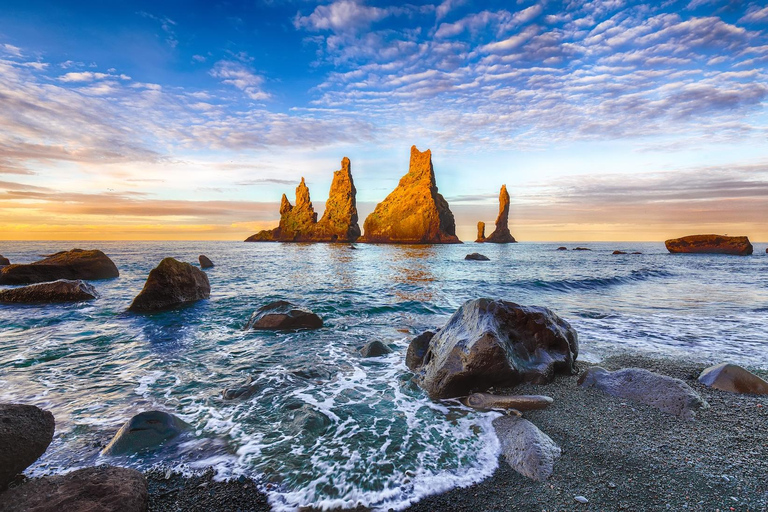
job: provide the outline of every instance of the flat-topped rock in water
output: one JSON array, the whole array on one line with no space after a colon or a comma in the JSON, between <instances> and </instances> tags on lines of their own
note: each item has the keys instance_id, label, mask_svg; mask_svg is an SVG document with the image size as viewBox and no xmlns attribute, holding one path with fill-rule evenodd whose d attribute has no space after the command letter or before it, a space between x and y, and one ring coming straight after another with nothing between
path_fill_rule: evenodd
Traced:
<instances>
[{"instance_id":1,"label":"flat-topped rock in water","mask_svg":"<svg viewBox=\"0 0 768 512\"><path fill-rule=\"evenodd\" d=\"M577 251L591 251L591 249L590 248L580 247L576 247L572 250Z\"/></svg>"},{"instance_id":2,"label":"flat-topped rock in water","mask_svg":"<svg viewBox=\"0 0 768 512\"><path fill-rule=\"evenodd\" d=\"M129 419L118 431L110 442L102 451L102 455L109 455L113 456L136 453L157 448L191 428L187 423L172 414L160 411L147 411L138 414Z\"/></svg>"},{"instance_id":3,"label":"flat-topped rock in water","mask_svg":"<svg viewBox=\"0 0 768 512\"><path fill-rule=\"evenodd\" d=\"M520 305L502 300L477 299L466 302L430 340L420 366L416 367L416 382L434 399L464 396L496 386L513 386L522 382L545 384L552 380L556 372L571 374L575 373L575 361L578 354L578 340L576 332L568 323L546 308ZM417 338L411 342L423 345L424 339ZM413 350L415 356L424 347ZM410 361L415 366L417 357Z\"/></svg>"},{"instance_id":4,"label":"flat-topped rock in water","mask_svg":"<svg viewBox=\"0 0 768 512\"><path fill-rule=\"evenodd\" d=\"M285 330L308 329L318 329L323 326L323 322L321 318L309 310L299 307L287 301L275 301L260 308L252 315L245 329L266 330Z\"/></svg>"},{"instance_id":5,"label":"flat-topped rock in water","mask_svg":"<svg viewBox=\"0 0 768 512\"><path fill-rule=\"evenodd\" d=\"M0 256L0 266L6 266L11 264L9 259L1 255Z\"/></svg>"},{"instance_id":6,"label":"flat-topped rock in water","mask_svg":"<svg viewBox=\"0 0 768 512\"><path fill-rule=\"evenodd\" d=\"M667 240L665 243L666 247L670 253L701 253L712 254L749 255L753 254L753 247L747 236L741 236L733 237L721 235L707 234L709 235L695 235L674 239Z\"/></svg>"},{"instance_id":7,"label":"flat-topped rock in water","mask_svg":"<svg viewBox=\"0 0 768 512\"><path fill-rule=\"evenodd\" d=\"M63 251L49 256L42 260L28 264L11 264L0 269L0 283L5 285L26 284L54 281L61 279L76 280L96 280L113 278L119 276L119 272L113 261L100 250L90 250L74 249L70 251Z\"/></svg>"},{"instance_id":8,"label":"flat-topped rock in water","mask_svg":"<svg viewBox=\"0 0 768 512\"><path fill-rule=\"evenodd\" d=\"M510 197L506 189L506 185L502 185L499 198L499 212L495 224L495 231L483 239L482 242L491 243L516 243L515 239L511 234L508 224L510 201Z\"/></svg>"},{"instance_id":9,"label":"flat-topped rock in water","mask_svg":"<svg viewBox=\"0 0 768 512\"><path fill-rule=\"evenodd\" d=\"M58 280L53 282L41 283L15 288L0 291L0 303L48 304L53 303L76 302L91 300L98 298L98 294L95 288L90 284L80 280Z\"/></svg>"},{"instance_id":10,"label":"flat-topped rock in water","mask_svg":"<svg viewBox=\"0 0 768 512\"><path fill-rule=\"evenodd\" d=\"M466 260L475 261L490 261L490 259L486 256L479 253L470 253L472 254L467 254L464 259Z\"/></svg>"},{"instance_id":11,"label":"flat-topped rock in water","mask_svg":"<svg viewBox=\"0 0 768 512\"><path fill-rule=\"evenodd\" d=\"M614 250L612 254L615 255L624 255L628 254L627 252L619 250Z\"/></svg>"},{"instance_id":12,"label":"flat-topped rock in water","mask_svg":"<svg viewBox=\"0 0 768 512\"><path fill-rule=\"evenodd\" d=\"M612 372L606 370L600 367L592 367L587 370L579 377L578 384L583 387L593 387L613 396L624 398L648 405L686 420L693 420L698 410L710 407L690 386L681 380L639 368L626 368Z\"/></svg>"},{"instance_id":13,"label":"flat-topped rock in water","mask_svg":"<svg viewBox=\"0 0 768 512\"><path fill-rule=\"evenodd\" d=\"M200 267L203 269L213 268L214 266L213 262L206 256L204 255L200 255L198 259L199 261Z\"/></svg>"},{"instance_id":14,"label":"flat-topped rock in water","mask_svg":"<svg viewBox=\"0 0 768 512\"><path fill-rule=\"evenodd\" d=\"M53 438L55 427L54 417L50 412L31 405L15 404L0 404L0 492L4 489L14 478L37 460L46 450ZM4 494L0 494L0 509L4 500Z\"/></svg>"},{"instance_id":15,"label":"flat-topped rock in water","mask_svg":"<svg viewBox=\"0 0 768 512\"><path fill-rule=\"evenodd\" d=\"M715 389L731 392L742 393L768 395L768 382L743 368L737 365L726 363L722 363L717 365L709 367L702 371L698 379L702 384Z\"/></svg>"},{"instance_id":16,"label":"flat-topped rock in water","mask_svg":"<svg viewBox=\"0 0 768 512\"><path fill-rule=\"evenodd\" d=\"M507 463L516 471L522 475L537 481L545 480L553 473L555 460L561 456L561 450L553 440L529 421L519 417L511 416L503 416L495 419L492 423L501 444L501 450Z\"/></svg>"},{"instance_id":17,"label":"flat-topped rock in water","mask_svg":"<svg viewBox=\"0 0 768 512\"><path fill-rule=\"evenodd\" d=\"M363 241L369 243L420 244L432 244L461 243L455 233L455 220L447 202L439 192L435 179L430 149L421 153L414 145L411 149L409 173L402 177L398 185L374 210L365 220Z\"/></svg>"},{"instance_id":18,"label":"flat-topped rock in water","mask_svg":"<svg viewBox=\"0 0 768 512\"><path fill-rule=\"evenodd\" d=\"M133 469L108 466L100 466L77 470L65 475L50 476L31 480L0 495L0 512L146 512L148 504L148 491L146 479L139 471Z\"/></svg>"},{"instance_id":19,"label":"flat-topped rock in water","mask_svg":"<svg viewBox=\"0 0 768 512\"><path fill-rule=\"evenodd\" d=\"M210 295L210 285L206 273L188 263L178 261L173 258L164 258L156 268L151 271L142 290L129 307L129 311L141 313L166 310L203 299L208 299Z\"/></svg>"},{"instance_id":20,"label":"flat-topped rock in water","mask_svg":"<svg viewBox=\"0 0 768 512\"><path fill-rule=\"evenodd\" d=\"M352 177L350 160L344 157L341 163L341 170L335 171L323 217L318 222L310 197L309 190L303 178L296 189L296 202L295 206L290 203L285 195L282 196L280 210L281 219L278 227L271 230L264 230L248 238L246 242L272 241L277 242L354 242L361 236L356 205L356 190Z\"/></svg>"}]
</instances>

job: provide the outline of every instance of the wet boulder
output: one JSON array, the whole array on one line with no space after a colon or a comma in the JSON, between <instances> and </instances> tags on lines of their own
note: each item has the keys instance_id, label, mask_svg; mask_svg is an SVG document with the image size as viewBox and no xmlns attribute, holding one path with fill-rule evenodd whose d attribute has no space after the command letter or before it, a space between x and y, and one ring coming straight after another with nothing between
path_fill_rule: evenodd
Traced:
<instances>
[{"instance_id":1,"label":"wet boulder","mask_svg":"<svg viewBox=\"0 0 768 512\"><path fill-rule=\"evenodd\" d=\"M142 313L166 310L203 299L208 299L210 295L210 285L206 273L188 263L180 262L172 258L164 258L156 268L151 271L142 290L135 298L130 306L129 311Z\"/></svg>"},{"instance_id":2,"label":"wet boulder","mask_svg":"<svg viewBox=\"0 0 768 512\"><path fill-rule=\"evenodd\" d=\"M5 256L0 255L0 266L6 266L11 264L8 258L4 257Z\"/></svg>"},{"instance_id":3,"label":"wet boulder","mask_svg":"<svg viewBox=\"0 0 768 512\"><path fill-rule=\"evenodd\" d=\"M214 266L213 262L206 256L204 255L200 255L198 259L199 259L199 263L201 268L204 269L213 268Z\"/></svg>"},{"instance_id":4,"label":"wet boulder","mask_svg":"<svg viewBox=\"0 0 768 512\"><path fill-rule=\"evenodd\" d=\"M390 353L393 351L381 341L375 340L366 344L359 349L360 354L365 358L374 357L379 357Z\"/></svg>"},{"instance_id":5,"label":"wet boulder","mask_svg":"<svg viewBox=\"0 0 768 512\"><path fill-rule=\"evenodd\" d=\"M129 454L152 450L157 448L191 428L188 424L174 415L160 411L145 411L134 416L121 427L110 442L102 451L102 455L120 455Z\"/></svg>"},{"instance_id":6,"label":"wet boulder","mask_svg":"<svg viewBox=\"0 0 768 512\"><path fill-rule=\"evenodd\" d=\"M14 264L3 267L0 271L0 283L5 285L26 284L54 281L61 279L76 280L96 280L114 278L119 276L119 272L113 261L100 250L90 250L74 249L70 251L63 251L49 256L42 260L28 264Z\"/></svg>"},{"instance_id":7,"label":"wet boulder","mask_svg":"<svg viewBox=\"0 0 768 512\"><path fill-rule=\"evenodd\" d=\"M665 241L665 245L670 253L705 253L712 254L751 255L753 252L753 247L747 236L738 236L734 237L722 235L707 234L709 235L693 235Z\"/></svg>"},{"instance_id":8,"label":"wet boulder","mask_svg":"<svg viewBox=\"0 0 768 512\"><path fill-rule=\"evenodd\" d=\"M611 372L599 367L592 367L585 371L578 379L578 384L582 387L593 387L610 395L645 404L656 408L664 412L686 420L693 420L698 410L710 407L689 385L682 381L668 376L657 374L641 368L626 368Z\"/></svg>"},{"instance_id":9,"label":"wet boulder","mask_svg":"<svg viewBox=\"0 0 768 512\"><path fill-rule=\"evenodd\" d=\"M0 511L5 512L146 512L148 504L148 491L146 479L138 470L107 466L99 466L74 471L65 475L57 475L30 480L19 486L11 489L0 495Z\"/></svg>"},{"instance_id":10,"label":"wet boulder","mask_svg":"<svg viewBox=\"0 0 768 512\"><path fill-rule=\"evenodd\" d=\"M52 303L77 302L91 300L98 298L98 294L95 288L91 285L81 280L58 280L52 282L36 284L15 288L0 291L0 302L13 303L47 304Z\"/></svg>"},{"instance_id":11,"label":"wet boulder","mask_svg":"<svg viewBox=\"0 0 768 512\"><path fill-rule=\"evenodd\" d=\"M566 251L568 250L567 247L561 246L556 249L559 251Z\"/></svg>"},{"instance_id":12,"label":"wet boulder","mask_svg":"<svg viewBox=\"0 0 768 512\"><path fill-rule=\"evenodd\" d=\"M253 382L253 378L249 376L246 380L244 384L234 388L227 388L222 391L222 399L227 400L244 399L248 398L254 394L259 390L259 386Z\"/></svg>"},{"instance_id":13,"label":"wet boulder","mask_svg":"<svg viewBox=\"0 0 768 512\"><path fill-rule=\"evenodd\" d=\"M486 256L479 253L472 253L465 256L465 260L476 261L490 261L490 259Z\"/></svg>"},{"instance_id":14,"label":"wet boulder","mask_svg":"<svg viewBox=\"0 0 768 512\"><path fill-rule=\"evenodd\" d=\"M425 331L425 332L412 339L408 347L406 357L406 366L413 371L417 370L422 366L424 358L428 352L431 339L434 337L435 333L431 331Z\"/></svg>"},{"instance_id":15,"label":"wet boulder","mask_svg":"<svg viewBox=\"0 0 768 512\"><path fill-rule=\"evenodd\" d=\"M726 363L723 363L704 369L697 379L703 384L714 389L738 393L768 395L768 382L743 368L737 365Z\"/></svg>"},{"instance_id":16,"label":"wet boulder","mask_svg":"<svg viewBox=\"0 0 768 512\"><path fill-rule=\"evenodd\" d=\"M46 450L52 440L55 428L55 422L52 414L35 406L18 404L0 404L0 491L4 489L14 478L37 460Z\"/></svg>"},{"instance_id":17,"label":"wet boulder","mask_svg":"<svg viewBox=\"0 0 768 512\"><path fill-rule=\"evenodd\" d=\"M254 312L245 328L247 329L264 330L285 330L308 329L320 329L323 325L323 321L318 315L306 309L297 306L287 301L280 300L263 306Z\"/></svg>"},{"instance_id":18,"label":"wet boulder","mask_svg":"<svg viewBox=\"0 0 768 512\"><path fill-rule=\"evenodd\" d=\"M561 450L553 440L529 421L515 416L503 416L493 420L493 426L499 439L502 453L507 463L516 471L522 475L537 481L544 481L552 474L555 461L561 454Z\"/></svg>"},{"instance_id":19,"label":"wet boulder","mask_svg":"<svg viewBox=\"0 0 768 512\"><path fill-rule=\"evenodd\" d=\"M495 386L511 386L526 382L541 384L551 382L556 372L574 374L579 341L576 332L570 325L547 308L532 306L523 306L510 302L485 298L468 301L457 310L445 326L438 330L429 342L429 346L417 371L416 382L434 399L463 396Z\"/></svg>"}]
</instances>

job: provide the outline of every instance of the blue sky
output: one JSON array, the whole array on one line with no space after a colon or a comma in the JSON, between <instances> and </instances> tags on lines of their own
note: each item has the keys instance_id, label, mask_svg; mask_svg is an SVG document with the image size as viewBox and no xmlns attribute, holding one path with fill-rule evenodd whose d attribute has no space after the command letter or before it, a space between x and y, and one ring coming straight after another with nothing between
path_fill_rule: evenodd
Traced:
<instances>
[{"instance_id":1,"label":"blue sky","mask_svg":"<svg viewBox=\"0 0 768 512\"><path fill-rule=\"evenodd\" d=\"M400 4L346 0L254 2L25 2L0 8L0 238L202 238L239 239L277 222L279 198L305 176L318 211L342 156L350 157L363 216L385 197L406 170L410 145L432 149L438 184L456 214L460 237L471 240L477 220L494 221L499 187L506 182L512 196L511 231L521 240L657 240L701 231L739 233L768 242L768 117L765 109L768 96L768 5L756 2L694 0L646 4L618 0L485 2L454 0Z\"/></svg>"}]
</instances>

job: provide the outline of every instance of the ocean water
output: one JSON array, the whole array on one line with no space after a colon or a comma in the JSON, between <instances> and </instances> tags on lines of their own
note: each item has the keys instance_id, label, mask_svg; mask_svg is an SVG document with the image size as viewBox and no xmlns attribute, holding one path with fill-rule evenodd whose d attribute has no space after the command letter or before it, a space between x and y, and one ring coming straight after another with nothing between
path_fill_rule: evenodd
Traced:
<instances>
[{"instance_id":1,"label":"ocean water","mask_svg":"<svg viewBox=\"0 0 768 512\"><path fill-rule=\"evenodd\" d=\"M46 254L75 247L102 249L113 259L122 274L117 279L93 282L102 297L89 303L45 306L0 306L0 401L30 403L53 411L57 424L55 439L44 456L30 469L32 474L48 474L101 463L119 464L144 469L158 466L189 472L213 466L219 479L245 475L258 479L276 511L312 505L322 508L362 505L384 510L402 508L428 494L471 484L493 474L500 449L490 424L497 414L472 411L455 401L431 402L413 383L403 360L410 337L442 325L465 300L488 297L548 307L573 324L580 337L580 359L595 361L613 352L627 350L706 361L729 361L768 369L768 257L759 243L753 256L671 255L657 243L587 243L593 251L557 251L554 243L522 243L511 245L396 246L275 244L212 242L0 242L0 252L15 262L31 262ZM151 315L125 313L152 268L165 256L196 263L198 254L207 254L217 266L208 271L212 298L182 309ZM99 450L129 417L150 408L172 412L192 425L194 431L155 453L122 458L99 456ZM281 333L242 330L256 308L279 298L307 306L325 319L322 330ZM260 390L247 400L223 401L220 390L241 385L250 375ZM362 359L356 349L374 339L390 345L394 353L380 358ZM491 258L491 262L466 262L462 257L478 250ZM643 255L611 255L612 250L643 251Z\"/></svg>"}]
</instances>

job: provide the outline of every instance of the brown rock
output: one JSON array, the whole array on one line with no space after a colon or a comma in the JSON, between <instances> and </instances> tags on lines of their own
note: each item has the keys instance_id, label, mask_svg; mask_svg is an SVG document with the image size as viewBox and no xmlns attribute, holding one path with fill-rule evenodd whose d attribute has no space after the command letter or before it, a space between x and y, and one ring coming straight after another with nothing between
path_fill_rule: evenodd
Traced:
<instances>
[{"instance_id":1,"label":"brown rock","mask_svg":"<svg viewBox=\"0 0 768 512\"><path fill-rule=\"evenodd\" d=\"M378 357L391 353L392 351L389 347L380 341L375 340L366 344L358 350L363 358Z\"/></svg>"},{"instance_id":2,"label":"brown rock","mask_svg":"<svg viewBox=\"0 0 768 512\"><path fill-rule=\"evenodd\" d=\"M437 244L448 243L461 243L455 233L455 220L447 202L438 191L431 159L431 151L420 152L414 145L411 150L409 173L402 177L397 187L375 209L365 220L363 241L369 243Z\"/></svg>"},{"instance_id":3,"label":"brown rock","mask_svg":"<svg viewBox=\"0 0 768 512\"><path fill-rule=\"evenodd\" d=\"M46 450L53 438L55 427L54 417L50 412L31 405L11 404L0 404L0 492L21 472L36 461ZM0 497L0 510L5 499L3 493Z\"/></svg>"},{"instance_id":4,"label":"brown rock","mask_svg":"<svg viewBox=\"0 0 768 512\"><path fill-rule=\"evenodd\" d=\"M185 262L180 262L172 258L164 258L156 268L151 271L143 288L130 305L129 311L142 313L166 310L199 300L210 298L210 285L206 273Z\"/></svg>"},{"instance_id":5,"label":"brown rock","mask_svg":"<svg viewBox=\"0 0 768 512\"><path fill-rule=\"evenodd\" d=\"M286 196L282 196L280 209L281 219L278 227L271 230L264 230L248 238L245 242L270 241L293 242L355 242L360 235L356 205L356 191L352 177L349 158L342 159L341 170L335 171L324 214L319 223L311 201L309 190L303 178L296 190L296 206L291 205Z\"/></svg>"},{"instance_id":6,"label":"brown rock","mask_svg":"<svg viewBox=\"0 0 768 512\"><path fill-rule=\"evenodd\" d=\"M201 268L204 269L213 268L214 266L213 262L206 256L204 255L200 255L199 258L199 263Z\"/></svg>"},{"instance_id":7,"label":"brown rock","mask_svg":"<svg viewBox=\"0 0 768 512\"><path fill-rule=\"evenodd\" d=\"M481 221L479 221L477 225L477 237L476 242L479 243L483 243L485 240L485 223Z\"/></svg>"},{"instance_id":8,"label":"brown rock","mask_svg":"<svg viewBox=\"0 0 768 512\"><path fill-rule=\"evenodd\" d=\"M553 402L553 398L542 395L498 395L486 393L474 393L465 398L462 402L469 407L480 410L503 409L515 409L520 411L544 409L550 406Z\"/></svg>"},{"instance_id":9,"label":"brown rock","mask_svg":"<svg viewBox=\"0 0 768 512\"><path fill-rule=\"evenodd\" d=\"M77 470L67 474L47 477L31 480L0 495L0 512L146 512L148 504L148 492L146 480L140 472L133 469L105 466Z\"/></svg>"},{"instance_id":10,"label":"brown rock","mask_svg":"<svg viewBox=\"0 0 768 512\"><path fill-rule=\"evenodd\" d=\"M0 255L0 266L6 266L11 264L8 258L4 257L5 256Z\"/></svg>"},{"instance_id":11,"label":"brown rock","mask_svg":"<svg viewBox=\"0 0 768 512\"><path fill-rule=\"evenodd\" d=\"M559 251L567 251L567 247L561 246L556 249Z\"/></svg>"},{"instance_id":12,"label":"brown rock","mask_svg":"<svg viewBox=\"0 0 768 512\"><path fill-rule=\"evenodd\" d=\"M756 375L737 365L724 363L704 369L697 380L703 384L709 387L720 390L739 393L768 395L768 383Z\"/></svg>"},{"instance_id":13,"label":"brown rock","mask_svg":"<svg viewBox=\"0 0 768 512\"><path fill-rule=\"evenodd\" d=\"M318 329L322 327L323 323L322 319L311 311L298 307L288 301L276 301L261 307L252 315L245 329L268 330Z\"/></svg>"},{"instance_id":14,"label":"brown rock","mask_svg":"<svg viewBox=\"0 0 768 512\"><path fill-rule=\"evenodd\" d=\"M665 242L666 247L670 253L702 253L715 254L750 255L753 253L753 247L747 236L733 237L709 234L710 235L696 235L688 236L676 239L670 239Z\"/></svg>"},{"instance_id":15,"label":"brown rock","mask_svg":"<svg viewBox=\"0 0 768 512\"><path fill-rule=\"evenodd\" d=\"M418 370L423 364L423 360L429 349L430 341L434 337L435 333L431 331L426 331L413 339L412 339L408 347L406 357L406 366L413 371Z\"/></svg>"},{"instance_id":16,"label":"brown rock","mask_svg":"<svg viewBox=\"0 0 768 512\"><path fill-rule=\"evenodd\" d=\"M516 239L512 236L508 226L508 222L510 203L510 198L505 185L502 185L500 192L499 200L500 204L499 211L495 224L496 227L493 233L484 240L485 242L492 243L516 243Z\"/></svg>"},{"instance_id":17,"label":"brown rock","mask_svg":"<svg viewBox=\"0 0 768 512\"><path fill-rule=\"evenodd\" d=\"M627 252L619 250L616 250L611 254L616 255L626 255L627 253Z\"/></svg>"},{"instance_id":18,"label":"brown rock","mask_svg":"<svg viewBox=\"0 0 768 512\"><path fill-rule=\"evenodd\" d=\"M98 298L98 294L96 290L92 285L80 280L62 280L52 282L42 283L0 291L0 302L17 303L49 303L78 302Z\"/></svg>"},{"instance_id":19,"label":"brown rock","mask_svg":"<svg viewBox=\"0 0 768 512\"><path fill-rule=\"evenodd\" d=\"M3 267L0 271L0 284L27 284L45 282L66 279L74 280L78 279L93 280L113 278L119 276L119 272L113 261L100 250L90 250L74 249L70 251L63 251L52 255L42 260L29 264L14 264Z\"/></svg>"},{"instance_id":20,"label":"brown rock","mask_svg":"<svg viewBox=\"0 0 768 512\"><path fill-rule=\"evenodd\" d=\"M591 249L583 247L577 247L572 250L576 251L591 251Z\"/></svg>"}]
</instances>

